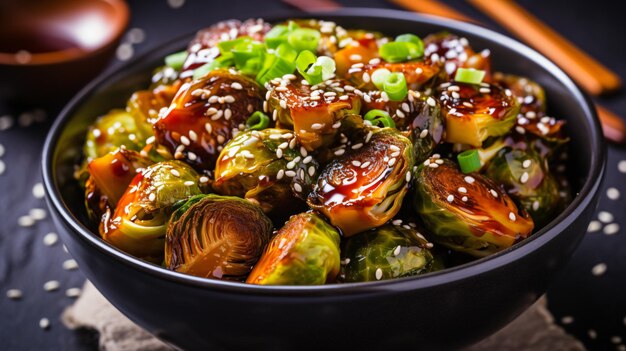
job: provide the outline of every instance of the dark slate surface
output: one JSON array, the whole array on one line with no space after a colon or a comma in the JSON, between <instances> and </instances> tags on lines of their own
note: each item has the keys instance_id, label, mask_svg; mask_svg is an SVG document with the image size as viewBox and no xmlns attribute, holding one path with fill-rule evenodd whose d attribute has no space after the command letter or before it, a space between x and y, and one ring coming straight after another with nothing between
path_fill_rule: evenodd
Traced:
<instances>
[{"instance_id":1,"label":"dark slate surface","mask_svg":"<svg viewBox=\"0 0 626 351\"><path fill-rule=\"evenodd\" d=\"M0 349L15 350L94 350L98 345L94 334L66 330L59 320L60 313L74 300L64 295L67 288L81 287L84 279L79 270L64 270L63 262L72 258L63 250L61 241L49 247L43 244L44 237L55 230L48 216L29 227L19 226L20 217L42 211L29 212L34 208L47 209L44 200L33 195L33 189L40 181L40 156L43 139L59 107L40 111L38 106L9 106L6 101L0 101L0 171L0 183ZM626 189L626 149L610 145L607 176L599 207L598 220L592 226L598 230L588 234L566 270L549 290L549 305L558 322L585 343L589 349L606 350L625 350L626 334L626 237L623 230ZM156 46L160 43L229 17L257 17L288 7L277 1L232 0L218 5L212 1L137 1L130 1L132 17L123 51L136 55ZM597 0L590 6L589 1L575 0L541 1L523 0L522 4L569 39L626 78L626 42L622 37L626 29L619 1ZM626 94L621 93L600 100L608 107L626 117ZM341 0L344 6L395 8L383 0ZM461 1L447 1L453 6L499 30L495 24ZM4 293L11 288L23 290L23 298L11 301ZM59 280L60 289L47 293L42 286L49 280ZM44 331L38 326L42 317L50 319L50 328ZM114 59L110 67L122 65L124 60ZM173 3L183 3L182 7L172 8ZM128 44L132 38L136 43Z\"/></svg>"}]
</instances>

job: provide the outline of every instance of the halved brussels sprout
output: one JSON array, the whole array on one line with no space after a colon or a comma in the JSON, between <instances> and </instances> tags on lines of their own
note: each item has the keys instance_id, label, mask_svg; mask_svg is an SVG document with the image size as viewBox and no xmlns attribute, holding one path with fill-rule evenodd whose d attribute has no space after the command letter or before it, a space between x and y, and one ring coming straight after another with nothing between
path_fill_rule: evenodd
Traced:
<instances>
[{"instance_id":1,"label":"halved brussels sprout","mask_svg":"<svg viewBox=\"0 0 626 351\"><path fill-rule=\"evenodd\" d=\"M536 117L541 117L545 115L546 107L546 99L544 90L539 84L527 78L510 74L505 74L497 71L493 76L493 84L499 85L505 89L509 89L517 98L521 105L520 112L523 116L524 115L532 111L531 116Z\"/></svg>"},{"instance_id":2,"label":"halved brussels sprout","mask_svg":"<svg viewBox=\"0 0 626 351\"><path fill-rule=\"evenodd\" d=\"M216 44L221 41L226 41L233 40L242 36L246 36L258 41L262 41L265 35L272 27L261 19L249 19L243 22L231 19L219 22L207 28L198 31L195 37L189 44L187 50L188 56L184 63L182 77L188 77L192 75L193 70L207 63L211 62L221 54Z\"/></svg>"},{"instance_id":3,"label":"halved brussels sprout","mask_svg":"<svg viewBox=\"0 0 626 351\"><path fill-rule=\"evenodd\" d=\"M163 255L164 241L166 226L171 211L171 207L175 202L186 199L191 196L201 194L203 186L197 172L183 162L177 161L165 161L144 168L141 172L136 174L118 203L113 214L108 213L103 216L103 220L99 228L102 238L116 247L132 255L154 262L159 262Z\"/></svg>"},{"instance_id":4,"label":"halved brussels sprout","mask_svg":"<svg viewBox=\"0 0 626 351\"><path fill-rule=\"evenodd\" d=\"M152 124L158 120L159 111L165 108L169 107L174 97L182 85L182 81L176 81L170 85L157 85L154 89L138 91L132 94L127 104L126 110L139 120L147 122L142 124L141 123L142 132L146 135L150 136L154 134L152 127Z\"/></svg>"},{"instance_id":5,"label":"halved brussels sprout","mask_svg":"<svg viewBox=\"0 0 626 351\"><path fill-rule=\"evenodd\" d=\"M264 214L259 207L245 200L235 197L212 195L198 195L189 199L174 212L167 229L165 244L165 265L168 269L201 277L243 281L261 255L272 234L272 222Z\"/></svg>"},{"instance_id":6,"label":"halved brussels sprout","mask_svg":"<svg viewBox=\"0 0 626 351\"><path fill-rule=\"evenodd\" d=\"M482 83L478 85L455 82L439 85L438 99L445 117L446 131L446 142L466 144L476 147L480 147L483 141L489 137L505 135L515 125L517 115L519 111L519 104L511 92L498 86Z\"/></svg>"},{"instance_id":7,"label":"halved brussels sprout","mask_svg":"<svg viewBox=\"0 0 626 351\"><path fill-rule=\"evenodd\" d=\"M413 147L411 141L401 133L392 128L375 129L367 142L353 145L342 155L334 159L325 167L308 199L308 204L328 217L332 224L341 229L343 236L349 236L383 224L395 216L400 209L404 196L407 192L413 166Z\"/></svg>"},{"instance_id":8,"label":"halved brussels sprout","mask_svg":"<svg viewBox=\"0 0 626 351\"><path fill-rule=\"evenodd\" d=\"M308 152L331 145L335 140L342 120L345 116L359 113L361 106L361 100L354 92L353 88L344 80L331 80L312 86L302 84L301 80L278 80L271 81L268 103L269 111L273 113L278 125L282 128L293 128L299 142Z\"/></svg>"},{"instance_id":9,"label":"halved brussels sprout","mask_svg":"<svg viewBox=\"0 0 626 351\"><path fill-rule=\"evenodd\" d=\"M234 74L227 70L214 70L198 80L186 83L181 87L169 108L164 112L154 124L154 130L158 143L165 146L173 154L175 159L183 159L196 169L209 172L213 170L219 153L230 138L244 128L247 118L255 111L261 110L263 101L259 86L252 80L240 74Z\"/></svg>"},{"instance_id":10,"label":"halved brussels sprout","mask_svg":"<svg viewBox=\"0 0 626 351\"><path fill-rule=\"evenodd\" d=\"M337 230L328 224L319 216L312 212L308 212L292 216L273 238L258 262L246 280L247 283L261 285L318 285L334 281L340 269L340 236Z\"/></svg>"},{"instance_id":11,"label":"halved brussels sprout","mask_svg":"<svg viewBox=\"0 0 626 351\"><path fill-rule=\"evenodd\" d=\"M545 226L562 208L563 203L559 193L559 185L548 168L547 161L530 150L526 151L505 147L498 152L495 157L491 159L485 170L485 175L498 184L502 185L508 194L520 204L531 216L538 227Z\"/></svg>"},{"instance_id":12,"label":"halved brussels sprout","mask_svg":"<svg viewBox=\"0 0 626 351\"><path fill-rule=\"evenodd\" d=\"M419 166L416 173L414 200L416 209L433 240L454 250L464 252L477 257L483 257L509 247L518 241L531 235L534 225L532 219L523 208L518 209L513 200L492 181L485 177L475 173L464 175L452 161L432 157Z\"/></svg>"},{"instance_id":13,"label":"halved brussels sprout","mask_svg":"<svg viewBox=\"0 0 626 351\"><path fill-rule=\"evenodd\" d=\"M432 245L419 233L408 225L404 227L400 225L387 224L380 227L372 229L349 238L343 243L341 252L342 262L341 275L344 282L354 282L373 281L411 276L430 272L433 261L433 256L429 250Z\"/></svg>"},{"instance_id":14,"label":"halved brussels sprout","mask_svg":"<svg viewBox=\"0 0 626 351\"><path fill-rule=\"evenodd\" d=\"M146 139L153 134L146 134L146 130L150 131L150 127L147 121L137 118L131 113L121 110L112 110L97 119L95 123L91 125L87 133L83 154L87 163L92 160L105 155L116 150L121 146L125 146L129 150L140 151L146 144ZM142 123L148 125L147 129Z\"/></svg>"},{"instance_id":15,"label":"halved brussels sprout","mask_svg":"<svg viewBox=\"0 0 626 351\"><path fill-rule=\"evenodd\" d=\"M264 212L269 213L275 209L281 212L288 212L293 209L284 208L286 203L294 203L295 197L305 200L311 190L313 182L317 177L319 165L316 160L296 143L294 134L291 130L269 128L259 131L253 130L240 133L228 143L222 151L218 159L215 170L215 181L212 186L216 192L221 194L242 197L260 205Z\"/></svg>"},{"instance_id":16,"label":"halved brussels sprout","mask_svg":"<svg viewBox=\"0 0 626 351\"><path fill-rule=\"evenodd\" d=\"M471 48L467 39L456 35L445 32L431 34L424 38L424 57L436 62L444 62L445 71L450 77L454 77L457 69L461 67L466 68L472 68L486 71L484 81L489 82L491 79L491 69L490 52L487 50L477 53Z\"/></svg>"},{"instance_id":17,"label":"halved brussels sprout","mask_svg":"<svg viewBox=\"0 0 626 351\"><path fill-rule=\"evenodd\" d=\"M403 73L405 78L408 90L422 90L437 83L443 78L440 72L442 72L440 63L427 60L423 61L414 61L399 63L390 63L382 61L375 63L369 63L365 65L359 64L355 64L349 68L347 79L357 88L367 90L376 90L377 88L374 84L371 77L378 69L385 69L393 73L398 72Z\"/></svg>"}]
</instances>

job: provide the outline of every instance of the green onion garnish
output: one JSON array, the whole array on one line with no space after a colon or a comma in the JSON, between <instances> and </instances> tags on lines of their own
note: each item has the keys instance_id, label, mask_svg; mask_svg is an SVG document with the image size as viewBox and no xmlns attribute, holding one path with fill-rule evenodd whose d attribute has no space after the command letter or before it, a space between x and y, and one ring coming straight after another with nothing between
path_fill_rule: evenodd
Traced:
<instances>
[{"instance_id":1,"label":"green onion garnish","mask_svg":"<svg viewBox=\"0 0 626 351\"><path fill-rule=\"evenodd\" d=\"M309 84L314 85L322 82L322 66L313 66L317 61L317 56L309 50L305 50L300 52L296 60L296 67L299 73L306 79Z\"/></svg>"},{"instance_id":2,"label":"green onion garnish","mask_svg":"<svg viewBox=\"0 0 626 351\"><path fill-rule=\"evenodd\" d=\"M373 126L378 125L379 122L385 127L395 128L395 124L393 120L387 112L383 110L377 109L373 109L364 114L364 119L371 122Z\"/></svg>"},{"instance_id":3,"label":"green onion garnish","mask_svg":"<svg viewBox=\"0 0 626 351\"><path fill-rule=\"evenodd\" d=\"M480 169L481 165L480 158L477 149L470 149L472 150L467 150L457 155L457 159L459 163L461 169L463 173L470 173Z\"/></svg>"},{"instance_id":4,"label":"green onion garnish","mask_svg":"<svg viewBox=\"0 0 626 351\"><path fill-rule=\"evenodd\" d=\"M477 70L473 68L458 68L456 72L454 80L458 82L466 83L471 84L479 84L482 82L485 75L485 71L481 70Z\"/></svg>"},{"instance_id":5,"label":"green onion garnish","mask_svg":"<svg viewBox=\"0 0 626 351\"><path fill-rule=\"evenodd\" d=\"M202 77L206 75L210 72L216 69L229 67L233 66L234 62L233 54L229 52L224 54L223 54L211 62L201 66L194 70L193 75L194 80Z\"/></svg>"},{"instance_id":6,"label":"green onion garnish","mask_svg":"<svg viewBox=\"0 0 626 351\"><path fill-rule=\"evenodd\" d=\"M287 74L293 73L296 68L295 64L296 54L294 51L289 52L288 45L281 49L283 45L282 43L276 50L274 54L267 54L260 70L256 77L257 82L264 86L269 81L275 78L281 77Z\"/></svg>"},{"instance_id":7,"label":"green onion garnish","mask_svg":"<svg viewBox=\"0 0 626 351\"><path fill-rule=\"evenodd\" d=\"M172 68L176 70L181 70L188 55L187 51L183 51L169 55L165 57L165 63L167 66Z\"/></svg>"},{"instance_id":8,"label":"green onion garnish","mask_svg":"<svg viewBox=\"0 0 626 351\"><path fill-rule=\"evenodd\" d=\"M253 58L259 57L264 55L266 49L265 45L259 42L250 41L246 42L242 42L235 45L231 50L234 57L234 61L237 68L240 69L245 65L247 61Z\"/></svg>"},{"instance_id":9,"label":"green onion garnish","mask_svg":"<svg viewBox=\"0 0 626 351\"><path fill-rule=\"evenodd\" d=\"M336 65L335 60L331 58L326 56L321 56L319 57L318 57L316 62L313 66L320 66L322 69L322 79L325 80L332 78L335 74L336 69Z\"/></svg>"},{"instance_id":10,"label":"green onion garnish","mask_svg":"<svg viewBox=\"0 0 626 351\"><path fill-rule=\"evenodd\" d=\"M404 74L399 72L390 73L383 85L383 89L387 94L390 100L395 101L402 101L407 96L408 92L407 86Z\"/></svg>"},{"instance_id":11,"label":"green onion garnish","mask_svg":"<svg viewBox=\"0 0 626 351\"><path fill-rule=\"evenodd\" d=\"M247 119L246 124L247 129L254 130L261 130L265 129L269 126L270 120L270 118L262 112L260 111L256 111Z\"/></svg>"},{"instance_id":12,"label":"green onion garnish","mask_svg":"<svg viewBox=\"0 0 626 351\"><path fill-rule=\"evenodd\" d=\"M287 37L288 42L295 50L299 52L305 50L316 51L317 49L319 40L321 36L320 32L316 30L308 28L297 28L290 32Z\"/></svg>"},{"instance_id":13,"label":"green onion garnish","mask_svg":"<svg viewBox=\"0 0 626 351\"><path fill-rule=\"evenodd\" d=\"M237 38L233 40L223 41L218 42L217 45L219 49L222 54L229 52L236 46L240 44L243 44L248 43L252 41L252 38L247 36L243 36Z\"/></svg>"},{"instance_id":14,"label":"green onion garnish","mask_svg":"<svg viewBox=\"0 0 626 351\"><path fill-rule=\"evenodd\" d=\"M401 42L389 42L382 45L379 49L379 54L385 61L393 63L407 61L409 56L410 52L409 48L410 44Z\"/></svg>"},{"instance_id":15,"label":"green onion garnish","mask_svg":"<svg viewBox=\"0 0 626 351\"><path fill-rule=\"evenodd\" d=\"M289 31L288 27L284 25L276 25L269 31L265 34L264 38L265 44L270 48L275 48L279 45L287 41L287 35Z\"/></svg>"},{"instance_id":16,"label":"green onion garnish","mask_svg":"<svg viewBox=\"0 0 626 351\"><path fill-rule=\"evenodd\" d=\"M384 83L388 78L391 73L388 69L382 68L375 70L371 75L371 80L376 87L380 90L384 89L383 88Z\"/></svg>"},{"instance_id":17,"label":"green onion garnish","mask_svg":"<svg viewBox=\"0 0 626 351\"><path fill-rule=\"evenodd\" d=\"M418 58L423 56L424 50L424 45L421 39L417 36L413 34L403 34L396 37L395 42L406 42L414 45L409 45L409 55L410 59Z\"/></svg>"}]
</instances>

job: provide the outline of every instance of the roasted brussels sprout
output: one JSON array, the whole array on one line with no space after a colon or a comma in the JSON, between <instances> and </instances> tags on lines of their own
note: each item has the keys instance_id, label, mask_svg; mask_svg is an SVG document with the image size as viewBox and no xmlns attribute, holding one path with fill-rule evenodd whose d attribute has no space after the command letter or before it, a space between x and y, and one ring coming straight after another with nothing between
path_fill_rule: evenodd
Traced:
<instances>
[{"instance_id":1,"label":"roasted brussels sprout","mask_svg":"<svg viewBox=\"0 0 626 351\"><path fill-rule=\"evenodd\" d=\"M345 46L336 52L333 57L336 63L336 71L338 76L343 77L349 72L350 68L354 66L356 68L368 63L375 63L379 61L379 48L378 41L375 34L368 35L366 32L362 37L355 40L351 40L349 39L345 41Z\"/></svg>"},{"instance_id":2,"label":"roasted brussels sprout","mask_svg":"<svg viewBox=\"0 0 626 351\"><path fill-rule=\"evenodd\" d=\"M259 207L245 200L235 197L212 195L196 195L181 205L173 214L167 229L165 244L165 266L169 269L197 276L209 278L243 281L260 257L272 234L272 221L264 215Z\"/></svg>"},{"instance_id":3,"label":"roasted brussels sprout","mask_svg":"<svg viewBox=\"0 0 626 351\"><path fill-rule=\"evenodd\" d=\"M125 146L129 150L140 151L146 144L145 140L153 134L146 134L146 129L142 124L146 124L149 122L140 120L130 113L122 110L113 110L108 113L98 118L94 124L89 129L83 151L86 163L92 160L105 155L116 150L121 146ZM147 130L151 130L149 126Z\"/></svg>"},{"instance_id":4,"label":"roasted brussels sprout","mask_svg":"<svg viewBox=\"0 0 626 351\"><path fill-rule=\"evenodd\" d=\"M416 164L421 163L431 156L438 145L443 142L445 129L444 118L439 103L434 99L430 97L420 96L417 95L413 98L416 106L409 127L410 128L413 142L414 160Z\"/></svg>"},{"instance_id":5,"label":"roasted brussels sprout","mask_svg":"<svg viewBox=\"0 0 626 351\"><path fill-rule=\"evenodd\" d=\"M559 193L559 187L555 178L549 171L547 161L541 158L534 152L505 147L498 152L495 157L491 159L485 170L485 175L498 184L502 185L508 194L514 199L530 214L536 226L544 226L553 216L561 211L563 203Z\"/></svg>"},{"instance_id":6,"label":"roasted brussels sprout","mask_svg":"<svg viewBox=\"0 0 626 351\"><path fill-rule=\"evenodd\" d=\"M477 53L471 48L467 39L445 32L435 33L424 38L424 56L435 62L444 62L445 71L450 77L454 77L457 69L461 67L466 68L472 68L486 71L485 81L489 82L491 79L491 71L490 52L487 50Z\"/></svg>"},{"instance_id":7,"label":"roasted brussels sprout","mask_svg":"<svg viewBox=\"0 0 626 351\"><path fill-rule=\"evenodd\" d=\"M208 172L212 171L219 153L228 140L239 131L243 129L248 116L262 108L263 99L260 93L260 89L254 81L242 75L232 73L228 70L214 70L198 80L186 83L182 86L168 109L161 115L154 125L154 130L158 143L167 147L176 159L182 159L198 170Z\"/></svg>"},{"instance_id":8,"label":"roasted brussels sprout","mask_svg":"<svg viewBox=\"0 0 626 351\"><path fill-rule=\"evenodd\" d=\"M407 192L413 166L413 147L409 139L393 128L383 128L373 132L368 141L353 145L344 154L333 160L324 168L308 200L310 206L326 215L334 226L340 228L344 236L349 236L383 224L395 216L400 209L404 197Z\"/></svg>"},{"instance_id":9,"label":"roasted brussels sprout","mask_svg":"<svg viewBox=\"0 0 626 351\"><path fill-rule=\"evenodd\" d=\"M341 277L344 282L355 282L372 281L411 276L429 272L433 261L433 256L429 250L432 245L419 233L413 228L407 225L403 226L391 224L372 229L349 238L342 245L341 255L342 259Z\"/></svg>"},{"instance_id":10,"label":"roasted brussels sprout","mask_svg":"<svg viewBox=\"0 0 626 351\"><path fill-rule=\"evenodd\" d=\"M305 200L311 190L314 180L316 180L319 166L316 160L297 144L293 132L289 130L268 128L260 131L253 130L240 133L228 143L222 151L218 159L215 170L215 180L213 187L217 193L245 198L260 205L264 212L269 213L276 209L280 212L288 212L294 209L285 207L285 203L294 203L295 197Z\"/></svg>"},{"instance_id":11,"label":"roasted brussels sprout","mask_svg":"<svg viewBox=\"0 0 626 351\"><path fill-rule=\"evenodd\" d=\"M509 74L504 74L500 72L496 72L493 76L493 84L499 85L505 89L509 89L518 100L521 105L520 113L524 115L527 113L532 111L531 116L536 117L541 117L545 115L546 107L546 102L545 93L542 87L535 82L527 78Z\"/></svg>"},{"instance_id":12,"label":"roasted brussels sprout","mask_svg":"<svg viewBox=\"0 0 626 351\"><path fill-rule=\"evenodd\" d=\"M432 85L440 80L441 76L439 73L442 72L440 63L428 60L422 61L413 61L401 63L390 63L381 61L365 64L367 65L358 64L352 65L348 71L348 80L357 88L367 90L377 90L371 78L373 73L380 69L385 69L393 73L398 72L403 73L405 78L408 90L422 90Z\"/></svg>"},{"instance_id":13,"label":"roasted brussels sprout","mask_svg":"<svg viewBox=\"0 0 626 351\"><path fill-rule=\"evenodd\" d=\"M132 94L127 104L126 110L133 115L137 119L146 122L140 124L143 134L150 136L154 134L152 128L152 124L158 120L158 115L161 110L168 107L171 103L178 90L182 86L182 81L176 81L170 85L159 85L150 90L141 90Z\"/></svg>"},{"instance_id":14,"label":"roasted brussels sprout","mask_svg":"<svg viewBox=\"0 0 626 351\"><path fill-rule=\"evenodd\" d=\"M334 281L340 269L340 255L339 250L340 236L337 230L328 224L319 216L312 212L308 212L292 216L273 238L258 262L248 277L246 282L259 285L318 285Z\"/></svg>"},{"instance_id":15,"label":"roasted brussels sprout","mask_svg":"<svg viewBox=\"0 0 626 351\"><path fill-rule=\"evenodd\" d=\"M530 235L534 226L532 219L523 208L518 209L513 200L494 183L484 176L474 173L464 175L452 161L437 158L433 156L418 167L416 174L414 200L416 209L433 240L454 250L464 252L477 257L483 257L501 250Z\"/></svg>"},{"instance_id":16,"label":"roasted brussels sprout","mask_svg":"<svg viewBox=\"0 0 626 351\"><path fill-rule=\"evenodd\" d=\"M293 128L299 142L308 151L312 151L321 147L329 146L335 141L340 123L345 116L359 113L361 106L360 98L354 92L353 87L343 80L330 80L313 86L305 85L299 80L278 79L273 81L270 89L268 103L270 112L272 112L277 123L282 128Z\"/></svg>"},{"instance_id":17,"label":"roasted brussels sprout","mask_svg":"<svg viewBox=\"0 0 626 351\"><path fill-rule=\"evenodd\" d=\"M103 239L120 249L135 256L158 263L163 255L164 238L166 231L166 224L171 212L171 207L175 202L186 199L191 196L201 194L203 185L199 176L192 168L180 161L165 161L147 167L135 176L118 203L113 214L104 214L100 229L100 233Z\"/></svg>"},{"instance_id":18,"label":"roasted brussels sprout","mask_svg":"<svg viewBox=\"0 0 626 351\"><path fill-rule=\"evenodd\" d=\"M466 144L476 147L480 147L483 141L489 137L505 135L515 124L517 115L519 111L519 104L514 96L509 91L497 86L484 83L478 85L455 82L439 85L438 98L445 118L446 132L446 142Z\"/></svg>"}]
</instances>

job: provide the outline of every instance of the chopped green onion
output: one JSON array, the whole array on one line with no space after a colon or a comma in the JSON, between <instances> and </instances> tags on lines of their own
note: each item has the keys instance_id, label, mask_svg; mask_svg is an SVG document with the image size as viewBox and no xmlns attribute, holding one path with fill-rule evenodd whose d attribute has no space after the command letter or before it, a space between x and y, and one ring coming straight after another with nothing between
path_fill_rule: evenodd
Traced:
<instances>
[{"instance_id":1,"label":"chopped green onion","mask_svg":"<svg viewBox=\"0 0 626 351\"><path fill-rule=\"evenodd\" d=\"M295 50L299 52L305 50L316 51L318 46L321 35L319 31L309 28L297 28L290 32L287 37L288 42Z\"/></svg>"},{"instance_id":2,"label":"chopped green onion","mask_svg":"<svg viewBox=\"0 0 626 351\"><path fill-rule=\"evenodd\" d=\"M262 66L263 60L263 56L258 56L260 57L255 57L247 60L243 66L239 68L242 73L246 75L256 76L260 70Z\"/></svg>"},{"instance_id":3,"label":"chopped green onion","mask_svg":"<svg viewBox=\"0 0 626 351\"><path fill-rule=\"evenodd\" d=\"M417 36L413 34L403 34L396 37L395 42L406 42L414 45L409 45L409 59L413 59L418 58L423 56L424 50L424 45L421 39Z\"/></svg>"},{"instance_id":4,"label":"chopped green onion","mask_svg":"<svg viewBox=\"0 0 626 351\"><path fill-rule=\"evenodd\" d=\"M295 57L291 60L285 58L280 56L276 53L266 55L263 64L256 77L256 79L259 84L264 85L269 81L275 78L281 77L287 74L293 73L296 68L294 63Z\"/></svg>"},{"instance_id":5,"label":"chopped green onion","mask_svg":"<svg viewBox=\"0 0 626 351\"><path fill-rule=\"evenodd\" d=\"M313 65L321 67L322 71L322 79L325 80L332 78L335 74L336 69L336 65L335 61L331 58L326 56L320 56L319 58L318 56L316 63Z\"/></svg>"},{"instance_id":6,"label":"chopped green onion","mask_svg":"<svg viewBox=\"0 0 626 351\"><path fill-rule=\"evenodd\" d=\"M187 51L183 51L169 55L165 57L165 64L170 67L176 70L181 70L188 55Z\"/></svg>"},{"instance_id":7,"label":"chopped green onion","mask_svg":"<svg viewBox=\"0 0 626 351\"><path fill-rule=\"evenodd\" d=\"M275 48L279 45L287 41L287 35L289 31L288 27L284 25L276 25L269 31L265 34L264 39L266 45L270 48Z\"/></svg>"},{"instance_id":8,"label":"chopped green onion","mask_svg":"<svg viewBox=\"0 0 626 351\"><path fill-rule=\"evenodd\" d=\"M251 42L243 42L236 45L231 49L231 51L234 57L234 61L237 68L240 69L244 66L248 60L261 56L263 56L266 50L265 45L259 42L249 41Z\"/></svg>"},{"instance_id":9,"label":"chopped green onion","mask_svg":"<svg viewBox=\"0 0 626 351\"><path fill-rule=\"evenodd\" d=\"M407 96L408 92L406 81L404 74L399 72L390 73L383 85L383 89L387 94L390 100L395 101L402 101Z\"/></svg>"},{"instance_id":10,"label":"chopped green onion","mask_svg":"<svg viewBox=\"0 0 626 351\"><path fill-rule=\"evenodd\" d=\"M299 73L306 79L309 84L314 85L322 82L322 67L318 66L314 66L317 60L317 56L309 50L304 50L299 53L295 63L296 63L296 67Z\"/></svg>"},{"instance_id":11,"label":"chopped green onion","mask_svg":"<svg viewBox=\"0 0 626 351\"><path fill-rule=\"evenodd\" d=\"M388 78L391 73L388 69L382 68L375 70L371 75L371 80L376 87L380 90L384 89L383 88L384 83Z\"/></svg>"},{"instance_id":12,"label":"chopped green onion","mask_svg":"<svg viewBox=\"0 0 626 351\"><path fill-rule=\"evenodd\" d=\"M397 42L409 42L414 43L419 45L422 42L420 38L417 36L416 35L407 33L408 34L403 34L396 37L395 40Z\"/></svg>"},{"instance_id":13,"label":"chopped green onion","mask_svg":"<svg viewBox=\"0 0 626 351\"><path fill-rule=\"evenodd\" d=\"M477 149L470 149L472 150L467 150L457 155L457 159L459 163L461 169L463 173L470 173L480 169L481 165L480 158Z\"/></svg>"},{"instance_id":14,"label":"chopped green onion","mask_svg":"<svg viewBox=\"0 0 626 351\"><path fill-rule=\"evenodd\" d=\"M395 128L395 124L393 120L387 112L383 110L377 109L372 109L365 114L364 119L371 122L373 126L374 125L378 125L379 122L385 127Z\"/></svg>"},{"instance_id":15,"label":"chopped green onion","mask_svg":"<svg viewBox=\"0 0 626 351\"><path fill-rule=\"evenodd\" d=\"M284 59L289 62L295 62L295 61L298 55L298 51L294 50L291 46L285 43L278 46L275 50L275 55ZM295 67L295 63L294 64L294 69Z\"/></svg>"},{"instance_id":16,"label":"chopped green onion","mask_svg":"<svg viewBox=\"0 0 626 351\"><path fill-rule=\"evenodd\" d=\"M480 84L483 80L485 75L485 71L481 70L477 70L473 68L458 68L456 72L454 80L458 82L466 83L471 84Z\"/></svg>"},{"instance_id":17,"label":"chopped green onion","mask_svg":"<svg viewBox=\"0 0 626 351\"><path fill-rule=\"evenodd\" d=\"M261 130L265 129L269 126L270 120L270 119L267 115L260 111L256 111L247 119L246 123L247 129L254 130Z\"/></svg>"},{"instance_id":18,"label":"chopped green onion","mask_svg":"<svg viewBox=\"0 0 626 351\"><path fill-rule=\"evenodd\" d=\"M225 53L220 56L211 62L201 66L194 70L193 75L194 80L202 77L206 75L210 72L216 69L221 68L226 68L234 65L233 53Z\"/></svg>"},{"instance_id":19,"label":"chopped green onion","mask_svg":"<svg viewBox=\"0 0 626 351\"><path fill-rule=\"evenodd\" d=\"M379 49L379 54L385 61L394 63L395 62L402 62L407 60L410 53L409 44L404 42L389 42L382 45Z\"/></svg>"},{"instance_id":20,"label":"chopped green onion","mask_svg":"<svg viewBox=\"0 0 626 351\"><path fill-rule=\"evenodd\" d=\"M252 41L252 38L247 36L243 36L233 40L223 41L218 42L217 45L219 49L222 54L229 52L236 46L239 44L242 44L247 43Z\"/></svg>"}]
</instances>

